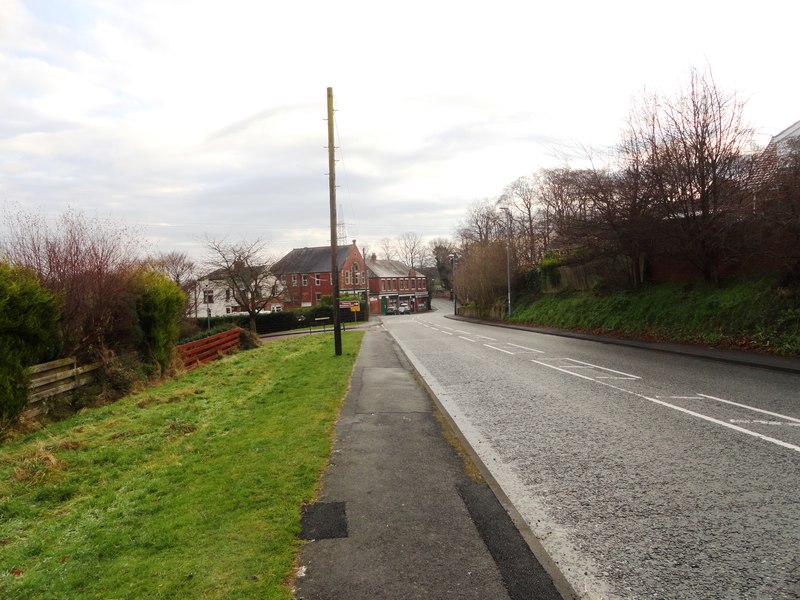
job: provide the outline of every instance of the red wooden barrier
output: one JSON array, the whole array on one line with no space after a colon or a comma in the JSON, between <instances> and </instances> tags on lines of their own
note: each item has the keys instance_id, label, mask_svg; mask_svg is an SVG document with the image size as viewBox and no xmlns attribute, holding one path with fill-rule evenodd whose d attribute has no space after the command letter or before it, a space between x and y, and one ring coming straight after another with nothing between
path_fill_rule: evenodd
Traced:
<instances>
[{"instance_id":1,"label":"red wooden barrier","mask_svg":"<svg viewBox=\"0 0 800 600\"><path fill-rule=\"evenodd\" d=\"M219 358L226 352L239 345L241 328L236 327L227 331L192 342L177 346L176 350L183 363L186 368L192 368Z\"/></svg>"}]
</instances>

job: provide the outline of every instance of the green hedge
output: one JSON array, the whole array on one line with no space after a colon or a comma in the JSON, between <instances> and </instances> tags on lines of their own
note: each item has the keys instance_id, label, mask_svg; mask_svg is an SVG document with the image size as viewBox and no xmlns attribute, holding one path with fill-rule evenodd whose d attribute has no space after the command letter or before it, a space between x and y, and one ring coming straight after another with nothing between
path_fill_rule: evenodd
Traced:
<instances>
[{"instance_id":1,"label":"green hedge","mask_svg":"<svg viewBox=\"0 0 800 600\"><path fill-rule=\"evenodd\" d=\"M156 363L163 374L171 363L179 336L179 325L185 299L185 295L178 285L163 274L152 271L143 271L136 276L133 285L136 302L136 315L141 334L139 349L145 356Z\"/></svg>"},{"instance_id":2,"label":"green hedge","mask_svg":"<svg viewBox=\"0 0 800 600\"><path fill-rule=\"evenodd\" d=\"M26 368L34 364L56 358L62 345L58 328L59 307L55 296L41 286L33 273L0 262L0 428L4 428L17 419L27 404L29 383Z\"/></svg>"},{"instance_id":3,"label":"green hedge","mask_svg":"<svg viewBox=\"0 0 800 600\"><path fill-rule=\"evenodd\" d=\"M312 326L316 324L315 319L325 317L329 318L332 324L332 306L324 303L316 306L290 311L286 311L271 313L259 313L256 318L256 327L257 333L262 335ZM228 324L237 325L247 330L249 317L246 313L233 313L220 317L211 317L210 324L212 329ZM353 318L352 313L346 309L341 309L340 318L342 322L352 322ZM357 320L362 321L366 319L366 305L362 302L360 306L360 310L357 314ZM209 326L209 318L197 318L197 325L205 331Z\"/></svg>"}]
</instances>

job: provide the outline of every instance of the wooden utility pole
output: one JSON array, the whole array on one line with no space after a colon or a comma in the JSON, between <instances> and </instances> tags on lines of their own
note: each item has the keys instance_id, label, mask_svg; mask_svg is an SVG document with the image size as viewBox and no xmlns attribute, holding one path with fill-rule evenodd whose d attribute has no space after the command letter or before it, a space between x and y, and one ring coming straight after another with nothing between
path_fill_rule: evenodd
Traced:
<instances>
[{"instance_id":1,"label":"wooden utility pole","mask_svg":"<svg viewBox=\"0 0 800 600\"><path fill-rule=\"evenodd\" d=\"M338 263L336 202L335 167L334 128L333 88L327 87L327 94L328 147L329 173L330 216L331 246L331 277L333 301L333 312L334 334L335 355L339 357L342 353L342 345L339 302L340 302Z\"/></svg>"}]
</instances>

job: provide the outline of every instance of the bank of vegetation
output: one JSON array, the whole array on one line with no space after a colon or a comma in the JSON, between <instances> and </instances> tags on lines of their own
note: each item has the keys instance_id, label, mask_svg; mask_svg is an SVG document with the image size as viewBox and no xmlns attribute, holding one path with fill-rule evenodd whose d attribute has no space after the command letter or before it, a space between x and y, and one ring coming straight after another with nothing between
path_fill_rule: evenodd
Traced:
<instances>
[{"instance_id":1,"label":"bank of vegetation","mask_svg":"<svg viewBox=\"0 0 800 600\"><path fill-rule=\"evenodd\" d=\"M0 536L4 568L0 578L0 597L17 599L52 598L242 598L291 599L288 585L297 552L301 505L312 500L330 451L333 425L346 391L363 332L344 333L342 357L333 355L330 336L305 336L271 343L236 354L110 404L49 425L46 429L13 440L0 447Z\"/></svg>"},{"instance_id":2,"label":"bank of vegetation","mask_svg":"<svg viewBox=\"0 0 800 600\"><path fill-rule=\"evenodd\" d=\"M711 346L755 350L790 355L800 355L800 289L782 286L775 277L743 277L714 284L702 282L643 285L638 290L598 291L565 291L528 296L514 311L507 321L655 341L673 341Z\"/></svg>"}]
</instances>

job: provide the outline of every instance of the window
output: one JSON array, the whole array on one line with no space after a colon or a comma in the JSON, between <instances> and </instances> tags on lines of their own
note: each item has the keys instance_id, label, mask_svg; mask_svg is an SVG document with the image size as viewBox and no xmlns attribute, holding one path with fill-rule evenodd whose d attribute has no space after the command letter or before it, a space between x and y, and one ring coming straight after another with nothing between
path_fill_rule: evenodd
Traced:
<instances>
[{"instance_id":1,"label":"window","mask_svg":"<svg viewBox=\"0 0 800 600\"><path fill-rule=\"evenodd\" d=\"M301 280L302 286L307 286L308 284L308 278L307 274L302 274L301 276L302 282Z\"/></svg>"},{"instance_id":2,"label":"window","mask_svg":"<svg viewBox=\"0 0 800 600\"><path fill-rule=\"evenodd\" d=\"M207 304L211 304L214 303L214 294L213 290L206 289L205 291L204 289L204 298L203 302Z\"/></svg>"},{"instance_id":3,"label":"window","mask_svg":"<svg viewBox=\"0 0 800 600\"><path fill-rule=\"evenodd\" d=\"M414 290L416 289L416 281L415 279L411 279L411 289Z\"/></svg>"},{"instance_id":4,"label":"window","mask_svg":"<svg viewBox=\"0 0 800 600\"><path fill-rule=\"evenodd\" d=\"M321 275L318 273L316 273L315 276L315 285L317 285L317 286L321 285Z\"/></svg>"},{"instance_id":5,"label":"window","mask_svg":"<svg viewBox=\"0 0 800 600\"><path fill-rule=\"evenodd\" d=\"M345 277L345 285L350 285L351 283L351 274L350 270L346 270L344 273Z\"/></svg>"},{"instance_id":6,"label":"window","mask_svg":"<svg viewBox=\"0 0 800 600\"><path fill-rule=\"evenodd\" d=\"M292 276L292 285L295 286L297 285L297 276L298 275L294 274Z\"/></svg>"}]
</instances>

